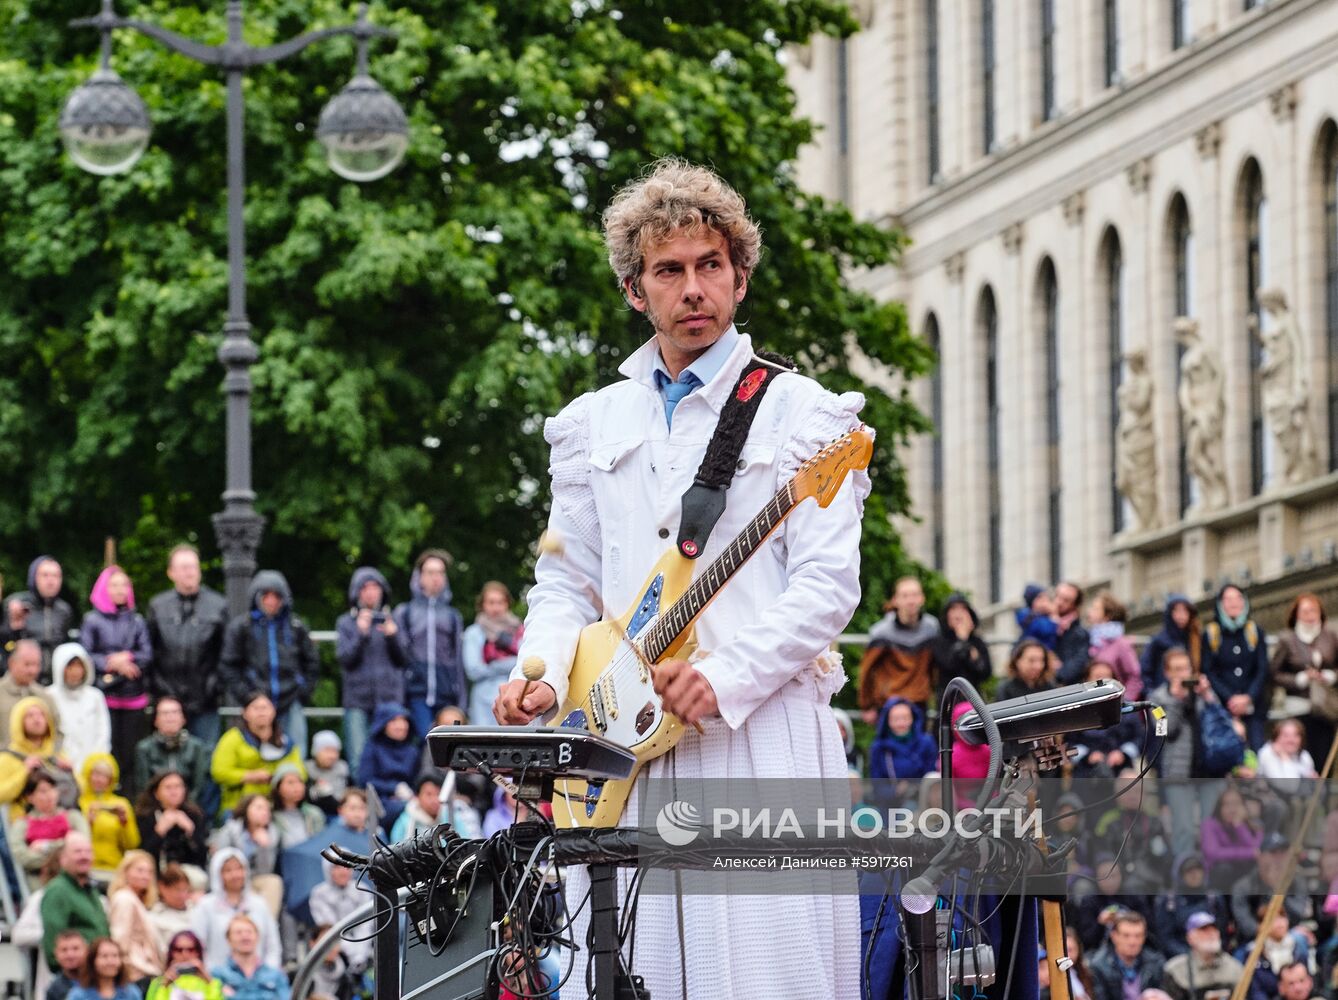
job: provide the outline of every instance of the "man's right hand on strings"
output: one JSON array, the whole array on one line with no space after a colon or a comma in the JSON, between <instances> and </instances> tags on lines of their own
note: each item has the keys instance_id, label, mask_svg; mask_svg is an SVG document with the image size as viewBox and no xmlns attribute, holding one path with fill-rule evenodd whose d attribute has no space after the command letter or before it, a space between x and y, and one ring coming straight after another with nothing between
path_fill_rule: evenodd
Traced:
<instances>
[{"instance_id":1,"label":"man's right hand on strings","mask_svg":"<svg viewBox=\"0 0 1338 1000\"><path fill-rule=\"evenodd\" d=\"M552 708L556 702L556 694L551 686L541 681L530 683L529 691L525 694L523 704L520 700L522 692L528 682L522 679L508 681L502 685L493 707L494 716L498 722L504 725L526 725Z\"/></svg>"}]
</instances>

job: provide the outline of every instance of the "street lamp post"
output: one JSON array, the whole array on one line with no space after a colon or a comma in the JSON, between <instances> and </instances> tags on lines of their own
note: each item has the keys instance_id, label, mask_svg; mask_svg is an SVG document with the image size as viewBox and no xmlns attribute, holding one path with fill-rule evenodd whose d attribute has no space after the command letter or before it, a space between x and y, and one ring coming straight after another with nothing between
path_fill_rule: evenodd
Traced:
<instances>
[{"instance_id":1,"label":"street lamp post","mask_svg":"<svg viewBox=\"0 0 1338 1000\"><path fill-rule=\"evenodd\" d=\"M103 0L99 15L72 21L71 26L96 28L101 34L100 68L67 99L58 124L68 153L77 165L101 176L129 171L147 147L152 126L143 100L110 68L113 29L132 29L197 62L224 70L227 85L226 124L229 288L228 309L218 357L225 369L223 388L227 401L226 432L226 487L222 496L224 508L212 518L223 561L229 610L234 616L248 610L248 585L256 569L256 553L263 533L264 518L255 511L251 476L250 367L259 358L246 309L244 206L244 104L242 80L246 70L280 61L325 38L351 34L357 41L357 65L354 79L322 110L316 136L326 148L329 166L336 174L356 182L381 178L397 166L408 146L408 123L402 108L368 73L367 52L370 39L394 33L367 23L367 3L360 4L356 23L310 31L274 45L252 46L243 41L243 0L227 0L227 42L214 46L199 43L151 23L115 15L112 0Z\"/></svg>"}]
</instances>

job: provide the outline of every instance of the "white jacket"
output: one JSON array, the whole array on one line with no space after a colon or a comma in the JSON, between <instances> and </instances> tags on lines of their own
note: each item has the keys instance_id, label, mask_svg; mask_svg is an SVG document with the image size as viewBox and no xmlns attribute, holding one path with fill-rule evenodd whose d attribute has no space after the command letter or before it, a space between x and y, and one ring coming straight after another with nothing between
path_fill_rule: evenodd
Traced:
<instances>
[{"instance_id":1,"label":"white jacket","mask_svg":"<svg viewBox=\"0 0 1338 1000\"><path fill-rule=\"evenodd\" d=\"M54 650L52 658L53 683L46 689L57 708L62 739L61 750L71 762L74 774L79 774L85 757L95 752L109 753L111 749L110 716L103 693L92 684L93 667L91 657L80 644L71 642L60 645ZM65 680L65 667L75 658L83 660L85 667L83 681L74 688L67 687Z\"/></svg>"}]
</instances>

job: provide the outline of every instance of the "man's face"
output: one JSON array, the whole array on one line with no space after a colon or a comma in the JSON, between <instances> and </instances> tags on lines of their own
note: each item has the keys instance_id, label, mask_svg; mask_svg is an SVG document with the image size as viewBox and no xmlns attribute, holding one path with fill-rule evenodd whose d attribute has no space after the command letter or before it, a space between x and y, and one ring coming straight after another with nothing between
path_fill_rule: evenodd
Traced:
<instances>
[{"instance_id":1,"label":"man's face","mask_svg":"<svg viewBox=\"0 0 1338 1000\"><path fill-rule=\"evenodd\" d=\"M1138 957L1143 948L1146 932L1145 927L1141 924L1129 921L1120 921L1111 932L1111 938L1114 949L1119 957L1127 963Z\"/></svg>"},{"instance_id":2,"label":"man's face","mask_svg":"<svg viewBox=\"0 0 1338 1000\"><path fill-rule=\"evenodd\" d=\"M339 865L332 865L329 869L329 876L330 880L336 887L343 888L347 886L350 882L353 874L351 870Z\"/></svg>"},{"instance_id":3,"label":"man's face","mask_svg":"<svg viewBox=\"0 0 1338 1000\"><path fill-rule=\"evenodd\" d=\"M23 686L29 685L35 682L40 672L41 664L40 651L28 642L24 642L16 647L10 659L8 668L16 684Z\"/></svg>"},{"instance_id":4,"label":"man's face","mask_svg":"<svg viewBox=\"0 0 1338 1000\"><path fill-rule=\"evenodd\" d=\"M735 310L746 294L747 278L734 270L726 239L713 229L703 228L691 236L684 231L646 250L640 284L625 283L625 290L632 307L645 314L655 330L665 362L685 366L716 342L732 324Z\"/></svg>"},{"instance_id":5,"label":"man's face","mask_svg":"<svg viewBox=\"0 0 1338 1000\"><path fill-rule=\"evenodd\" d=\"M1309 1000L1313 990L1313 982L1312 978L1303 966L1298 965L1287 969L1282 973L1279 983L1279 995L1282 1000Z\"/></svg>"},{"instance_id":6,"label":"man's face","mask_svg":"<svg viewBox=\"0 0 1338 1000\"><path fill-rule=\"evenodd\" d=\"M258 941L258 936L255 928L249 920L235 920L230 926L227 932L227 938L232 951L239 956L249 956L254 954Z\"/></svg>"},{"instance_id":7,"label":"man's face","mask_svg":"<svg viewBox=\"0 0 1338 1000\"><path fill-rule=\"evenodd\" d=\"M358 797L350 797L340 805L338 815L347 827L354 830L361 830L367 823L367 804Z\"/></svg>"},{"instance_id":8,"label":"man's face","mask_svg":"<svg viewBox=\"0 0 1338 1000\"><path fill-rule=\"evenodd\" d=\"M920 584L912 580L905 580L897 585L894 598L897 613L902 619L907 621L914 620L919 614L925 602L924 592Z\"/></svg>"},{"instance_id":9,"label":"man's face","mask_svg":"<svg viewBox=\"0 0 1338 1000\"><path fill-rule=\"evenodd\" d=\"M87 876L92 866L92 850L90 841L86 838L81 836L67 836L61 856L61 867L68 873L77 878L83 878Z\"/></svg>"},{"instance_id":10,"label":"man's face","mask_svg":"<svg viewBox=\"0 0 1338 1000\"><path fill-rule=\"evenodd\" d=\"M173 699L162 699L157 706L155 716L155 727L160 734L170 737L180 732L186 722L181 705Z\"/></svg>"},{"instance_id":11,"label":"man's face","mask_svg":"<svg viewBox=\"0 0 1338 1000\"><path fill-rule=\"evenodd\" d=\"M1077 590L1072 584L1060 584L1055 589L1055 613L1062 617L1070 614L1077 610Z\"/></svg>"},{"instance_id":12,"label":"man's face","mask_svg":"<svg viewBox=\"0 0 1338 1000\"><path fill-rule=\"evenodd\" d=\"M315 752L314 758L319 767L326 770L334 767L339 758L340 750L335 747L323 747Z\"/></svg>"},{"instance_id":13,"label":"man's face","mask_svg":"<svg viewBox=\"0 0 1338 1000\"><path fill-rule=\"evenodd\" d=\"M1210 925L1187 932L1186 939L1191 948L1203 958L1211 958L1221 952L1221 939L1220 932L1216 926Z\"/></svg>"},{"instance_id":14,"label":"man's face","mask_svg":"<svg viewBox=\"0 0 1338 1000\"><path fill-rule=\"evenodd\" d=\"M420 569L419 576L419 583L421 591L428 597L435 597L443 591L446 583L446 569L444 563L440 558L432 557L425 561Z\"/></svg>"},{"instance_id":15,"label":"man's face","mask_svg":"<svg viewBox=\"0 0 1338 1000\"><path fill-rule=\"evenodd\" d=\"M283 599L281 595L274 591L266 591L261 595L259 603L260 608L265 615L272 618L278 614L282 608L283 604Z\"/></svg>"},{"instance_id":16,"label":"man's face","mask_svg":"<svg viewBox=\"0 0 1338 1000\"><path fill-rule=\"evenodd\" d=\"M87 960L88 948L87 944L82 937L70 937L58 941L55 946L55 954L59 967L68 974L77 975L81 972Z\"/></svg>"},{"instance_id":17,"label":"man's face","mask_svg":"<svg viewBox=\"0 0 1338 1000\"><path fill-rule=\"evenodd\" d=\"M380 584L373 580L368 580L362 584L359 590L358 599L359 606L375 610L380 608L383 603L383 592Z\"/></svg>"},{"instance_id":18,"label":"man's face","mask_svg":"<svg viewBox=\"0 0 1338 1000\"><path fill-rule=\"evenodd\" d=\"M54 599L58 594L62 585L63 575L60 565L53 560L47 560L40 564L34 575L37 594L44 599L49 600Z\"/></svg>"},{"instance_id":19,"label":"man's face","mask_svg":"<svg viewBox=\"0 0 1338 1000\"><path fill-rule=\"evenodd\" d=\"M1269 886L1273 886L1280 880L1285 866L1287 854L1286 850L1262 852L1258 858L1258 873L1262 881Z\"/></svg>"},{"instance_id":20,"label":"man's face","mask_svg":"<svg viewBox=\"0 0 1338 1000\"><path fill-rule=\"evenodd\" d=\"M198 555L188 550L183 550L172 556L166 573L177 591L184 596L191 596L198 593L201 581L201 570Z\"/></svg>"},{"instance_id":21,"label":"man's face","mask_svg":"<svg viewBox=\"0 0 1338 1000\"><path fill-rule=\"evenodd\" d=\"M1191 662L1188 656L1182 653L1177 653L1163 658L1163 671L1167 680L1184 684L1188 682L1191 674Z\"/></svg>"}]
</instances>

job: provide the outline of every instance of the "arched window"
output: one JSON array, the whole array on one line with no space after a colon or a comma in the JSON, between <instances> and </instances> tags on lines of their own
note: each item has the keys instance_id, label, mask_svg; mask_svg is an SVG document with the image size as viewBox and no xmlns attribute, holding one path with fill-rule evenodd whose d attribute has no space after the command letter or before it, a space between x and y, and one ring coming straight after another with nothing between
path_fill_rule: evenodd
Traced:
<instances>
[{"instance_id":1,"label":"arched window","mask_svg":"<svg viewBox=\"0 0 1338 1000\"><path fill-rule=\"evenodd\" d=\"M927 152L928 184L937 182L941 169L940 134L939 50L938 29L938 0L924 0L925 29L926 140Z\"/></svg>"},{"instance_id":2,"label":"arched window","mask_svg":"<svg viewBox=\"0 0 1338 1000\"><path fill-rule=\"evenodd\" d=\"M925 322L925 338L936 358L930 380L930 416L933 426L933 435L931 443L931 486L932 564L935 569L942 571L945 565L944 468L944 455L942 439L944 417L940 335L936 316L931 313Z\"/></svg>"},{"instance_id":3,"label":"arched window","mask_svg":"<svg viewBox=\"0 0 1338 1000\"><path fill-rule=\"evenodd\" d=\"M1062 497L1060 423L1059 313L1058 286L1053 263L1047 258L1042 262L1038 285L1045 364L1045 408L1046 430L1048 532L1047 550L1049 579L1062 580Z\"/></svg>"},{"instance_id":4,"label":"arched window","mask_svg":"<svg viewBox=\"0 0 1338 1000\"><path fill-rule=\"evenodd\" d=\"M1193 264L1194 254L1194 239L1188 207L1183 195L1177 193L1171 204L1169 222L1169 235L1172 265L1174 274L1173 289L1173 317L1193 316L1194 280ZM1183 517L1187 510L1197 502L1197 486L1189 473L1183 428L1178 431L1178 453L1179 513ZM1185 348L1177 342L1175 354L1177 389L1181 359Z\"/></svg>"},{"instance_id":5,"label":"arched window","mask_svg":"<svg viewBox=\"0 0 1338 1000\"><path fill-rule=\"evenodd\" d=\"M1112 529L1115 534L1123 530L1128 521L1125 499L1116 487L1116 444L1119 416L1118 397L1124 369L1124 277L1121 244L1116 231L1111 227L1103 240L1102 259L1105 302L1104 314L1106 333L1110 410L1109 436L1111 463Z\"/></svg>"},{"instance_id":6,"label":"arched window","mask_svg":"<svg viewBox=\"0 0 1338 1000\"><path fill-rule=\"evenodd\" d=\"M994 0L981 0L981 57L982 129L983 151L986 156L994 150L996 136L995 109L995 7Z\"/></svg>"},{"instance_id":7,"label":"arched window","mask_svg":"<svg viewBox=\"0 0 1338 1000\"><path fill-rule=\"evenodd\" d=\"M984 349L987 434L986 470L988 507L987 522L990 602L995 603L1002 599L1001 532L1001 461L1000 389L998 371L998 315L992 290L987 286L982 292L978 312L978 326Z\"/></svg>"},{"instance_id":8,"label":"arched window","mask_svg":"<svg viewBox=\"0 0 1338 1000\"><path fill-rule=\"evenodd\" d=\"M1112 86L1119 82L1120 74L1120 38L1118 8L1119 0L1103 0L1104 42L1104 82L1107 87Z\"/></svg>"},{"instance_id":9,"label":"arched window","mask_svg":"<svg viewBox=\"0 0 1338 1000\"><path fill-rule=\"evenodd\" d=\"M1267 243L1268 205L1261 172L1257 161L1252 159L1246 164L1242 179L1242 198L1244 250L1244 311L1257 322L1264 322L1257 300L1258 291L1267 279L1266 247ZM1260 371L1263 359L1261 339L1256 328L1248 332L1250 455L1251 494L1256 496L1262 491L1271 471L1271 450L1265 433L1260 386Z\"/></svg>"},{"instance_id":10,"label":"arched window","mask_svg":"<svg viewBox=\"0 0 1338 1000\"><path fill-rule=\"evenodd\" d=\"M1329 460L1329 470L1338 470L1338 126L1329 121L1323 148L1324 258L1325 320L1327 355L1327 397Z\"/></svg>"},{"instance_id":11,"label":"arched window","mask_svg":"<svg viewBox=\"0 0 1338 1000\"><path fill-rule=\"evenodd\" d=\"M1191 41L1192 29L1190 21L1190 0L1171 0L1171 46L1173 50L1183 47Z\"/></svg>"},{"instance_id":12,"label":"arched window","mask_svg":"<svg viewBox=\"0 0 1338 1000\"><path fill-rule=\"evenodd\" d=\"M1041 92L1042 100L1041 117L1044 122L1056 117L1057 112L1056 79L1055 24L1055 0L1040 0L1041 54Z\"/></svg>"}]
</instances>

